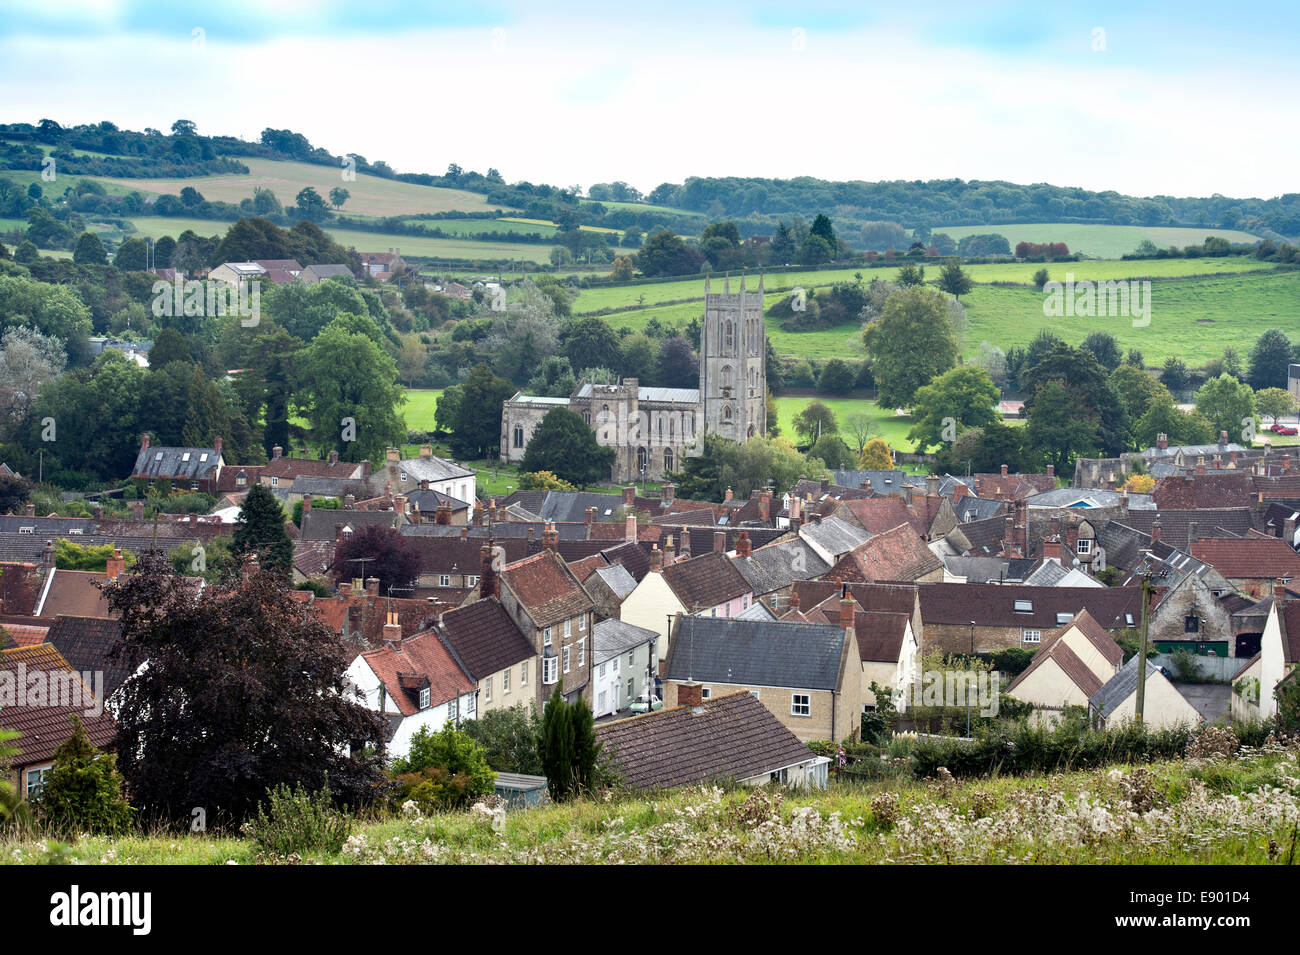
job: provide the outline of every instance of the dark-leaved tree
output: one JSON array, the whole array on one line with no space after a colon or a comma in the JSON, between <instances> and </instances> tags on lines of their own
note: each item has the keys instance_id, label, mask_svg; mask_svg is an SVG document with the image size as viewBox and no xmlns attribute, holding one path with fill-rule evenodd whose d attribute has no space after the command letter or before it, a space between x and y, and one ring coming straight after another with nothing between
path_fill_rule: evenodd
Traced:
<instances>
[{"instance_id":1,"label":"dark-leaved tree","mask_svg":"<svg viewBox=\"0 0 1300 955\"><path fill-rule=\"evenodd\" d=\"M336 580L347 580L355 577L378 578L380 594L389 594L389 588L412 588L420 570L421 554L417 546L395 529L369 525L347 536L336 548L333 571ZM400 591L399 596L407 596Z\"/></svg>"},{"instance_id":2,"label":"dark-leaved tree","mask_svg":"<svg viewBox=\"0 0 1300 955\"><path fill-rule=\"evenodd\" d=\"M312 609L295 600L283 577L264 569L199 592L173 573L163 554L149 553L132 573L103 588L110 608L120 615L122 631L115 653L149 660L121 689L116 749L132 800L145 820L190 825L195 807L202 809L209 829L237 825L253 813L269 789L281 784L317 790L327 785L339 802L356 806L370 799L384 776L367 748L378 745L383 730L377 717L349 696L345 672L353 654Z\"/></svg>"}]
</instances>

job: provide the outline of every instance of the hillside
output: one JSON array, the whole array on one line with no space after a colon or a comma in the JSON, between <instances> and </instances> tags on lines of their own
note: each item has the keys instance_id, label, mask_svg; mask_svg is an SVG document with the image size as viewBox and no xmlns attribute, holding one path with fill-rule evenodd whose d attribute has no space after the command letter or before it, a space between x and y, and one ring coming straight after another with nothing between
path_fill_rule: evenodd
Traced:
<instances>
[{"instance_id":1,"label":"hillside","mask_svg":"<svg viewBox=\"0 0 1300 955\"><path fill-rule=\"evenodd\" d=\"M1268 744L1230 757L1179 760L1070 773L957 782L949 776L925 781L894 779L872 783L834 784L828 791L787 793L770 789L692 788L654 797L637 796L578 802L508 813L503 833L493 833L489 821L473 813L447 813L358 825L340 853L304 851L302 860L328 864L384 863L403 864L686 864L787 863L858 864L901 863L962 864L1284 864L1300 805L1298 750ZM250 864L278 860L261 858L248 838L188 834L112 839L86 836L67 851L72 860L92 864ZM48 856L42 843L8 845L2 857L9 864L37 861Z\"/></svg>"}]
</instances>

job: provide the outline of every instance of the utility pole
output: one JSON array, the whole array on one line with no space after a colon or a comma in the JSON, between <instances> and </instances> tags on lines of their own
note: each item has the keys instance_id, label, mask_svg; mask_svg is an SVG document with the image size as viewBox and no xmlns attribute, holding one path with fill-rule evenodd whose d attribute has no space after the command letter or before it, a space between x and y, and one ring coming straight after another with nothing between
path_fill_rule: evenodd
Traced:
<instances>
[{"instance_id":1,"label":"utility pole","mask_svg":"<svg viewBox=\"0 0 1300 955\"><path fill-rule=\"evenodd\" d=\"M1141 628L1138 656L1138 671L1137 694L1135 712L1135 724L1142 724L1144 716L1145 688L1146 681L1149 621L1148 606L1152 575L1149 569L1143 575L1142 589Z\"/></svg>"}]
</instances>

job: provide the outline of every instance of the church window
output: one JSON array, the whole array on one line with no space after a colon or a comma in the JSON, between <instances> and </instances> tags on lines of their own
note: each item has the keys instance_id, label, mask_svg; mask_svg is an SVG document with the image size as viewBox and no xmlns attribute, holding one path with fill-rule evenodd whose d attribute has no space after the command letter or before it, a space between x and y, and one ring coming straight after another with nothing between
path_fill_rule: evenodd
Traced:
<instances>
[{"instance_id":1,"label":"church window","mask_svg":"<svg viewBox=\"0 0 1300 955\"><path fill-rule=\"evenodd\" d=\"M519 426L515 426L513 433L513 446L516 448L524 448L523 429Z\"/></svg>"},{"instance_id":2,"label":"church window","mask_svg":"<svg viewBox=\"0 0 1300 955\"><path fill-rule=\"evenodd\" d=\"M644 471L647 466L647 453L645 447L638 447L637 452L637 465L638 471Z\"/></svg>"},{"instance_id":3,"label":"church window","mask_svg":"<svg viewBox=\"0 0 1300 955\"><path fill-rule=\"evenodd\" d=\"M732 420L732 412L730 406L725 406L723 410L722 416L724 421L729 422Z\"/></svg>"},{"instance_id":4,"label":"church window","mask_svg":"<svg viewBox=\"0 0 1300 955\"><path fill-rule=\"evenodd\" d=\"M667 472L672 471L674 467L674 456L671 449L665 449L664 454L664 470Z\"/></svg>"},{"instance_id":5,"label":"church window","mask_svg":"<svg viewBox=\"0 0 1300 955\"><path fill-rule=\"evenodd\" d=\"M724 352L729 352L734 349L735 341L735 328L733 322L728 320L724 322Z\"/></svg>"}]
</instances>

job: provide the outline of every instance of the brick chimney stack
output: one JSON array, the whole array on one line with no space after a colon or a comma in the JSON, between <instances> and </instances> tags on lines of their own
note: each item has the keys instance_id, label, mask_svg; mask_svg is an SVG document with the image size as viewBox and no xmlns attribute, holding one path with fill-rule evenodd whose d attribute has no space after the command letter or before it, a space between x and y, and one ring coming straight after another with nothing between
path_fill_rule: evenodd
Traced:
<instances>
[{"instance_id":1,"label":"brick chimney stack","mask_svg":"<svg viewBox=\"0 0 1300 955\"><path fill-rule=\"evenodd\" d=\"M666 564L672 564L675 558L674 535L666 535L662 558L662 562ZM657 548L658 544L653 546Z\"/></svg>"},{"instance_id":2,"label":"brick chimney stack","mask_svg":"<svg viewBox=\"0 0 1300 955\"><path fill-rule=\"evenodd\" d=\"M1000 473L1002 477L1008 477L1008 467L1006 464L1002 464L1000 469Z\"/></svg>"},{"instance_id":3,"label":"brick chimney stack","mask_svg":"<svg viewBox=\"0 0 1300 955\"><path fill-rule=\"evenodd\" d=\"M733 492L732 487L728 486L725 492L724 499L724 503L731 502L733 499Z\"/></svg>"},{"instance_id":4,"label":"brick chimney stack","mask_svg":"<svg viewBox=\"0 0 1300 955\"><path fill-rule=\"evenodd\" d=\"M375 577L366 578L365 585L366 594L378 597L380 580Z\"/></svg>"},{"instance_id":5,"label":"brick chimney stack","mask_svg":"<svg viewBox=\"0 0 1300 955\"><path fill-rule=\"evenodd\" d=\"M474 504L472 521L475 526L482 525L484 514L484 509L481 501L476 500Z\"/></svg>"},{"instance_id":6,"label":"brick chimney stack","mask_svg":"<svg viewBox=\"0 0 1300 955\"><path fill-rule=\"evenodd\" d=\"M713 549L715 552L726 553L726 535L725 531L715 531L713 537Z\"/></svg>"},{"instance_id":7,"label":"brick chimney stack","mask_svg":"<svg viewBox=\"0 0 1300 955\"><path fill-rule=\"evenodd\" d=\"M1049 477L1055 478L1055 468L1054 464L1046 464L1046 472Z\"/></svg>"},{"instance_id":8,"label":"brick chimney stack","mask_svg":"<svg viewBox=\"0 0 1300 955\"><path fill-rule=\"evenodd\" d=\"M131 508L134 521L142 521L144 504L142 501L136 500L131 502Z\"/></svg>"},{"instance_id":9,"label":"brick chimney stack","mask_svg":"<svg viewBox=\"0 0 1300 955\"><path fill-rule=\"evenodd\" d=\"M759 492L759 508L761 521L766 524L770 524L771 520L771 513L772 491L765 488Z\"/></svg>"},{"instance_id":10,"label":"brick chimney stack","mask_svg":"<svg viewBox=\"0 0 1300 955\"><path fill-rule=\"evenodd\" d=\"M214 449L217 455L220 456L223 448L223 438L219 435L214 438Z\"/></svg>"},{"instance_id":11,"label":"brick chimney stack","mask_svg":"<svg viewBox=\"0 0 1300 955\"><path fill-rule=\"evenodd\" d=\"M435 513L435 523L439 525L450 525L452 518L452 511L449 503L445 499L439 503Z\"/></svg>"},{"instance_id":12,"label":"brick chimney stack","mask_svg":"<svg viewBox=\"0 0 1300 955\"><path fill-rule=\"evenodd\" d=\"M1228 439L1228 430L1221 430L1219 437L1219 446L1225 449L1229 442Z\"/></svg>"},{"instance_id":13,"label":"brick chimney stack","mask_svg":"<svg viewBox=\"0 0 1300 955\"><path fill-rule=\"evenodd\" d=\"M497 522L497 507L495 498L490 498L487 513L487 517L489 524Z\"/></svg>"},{"instance_id":14,"label":"brick chimney stack","mask_svg":"<svg viewBox=\"0 0 1300 955\"><path fill-rule=\"evenodd\" d=\"M1156 518L1153 522L1150 536L1153 542L1160 541L1162 538L1162 524L1160 520Z\"/></svg>"},{"instance_id":15,"label":"brick chimney stack","mask_svg":"<svg viewBox=\"0 0 1300 955\"><path fill-rule=\"evenodd\" d=\"M677 701L679 706L687 706L696 711L702 709L703 700L702 695L702 684L692 681L677 683Z\"/></svg>"},{"instance_id":16,"label":"brick chimney stack","mask_svg":"<svg viewBox=\"0 0 1300 955\"><path fill-rule=\"evenodd\" d=\"M495 567L494 541L490 536L480 549L480 565L479 598L500 597L500 583Z\"/></svg>"},{"instance_id":17,"label":"brick chimney stack","mask_svg":"<svg viewBox=\"0 0 1300 955\"><path fill-rule=\"evenodd\" d=\"M737 556L747 558L751 556L752 550L752 545L747 531L741 531L737 543Z\"/></svg>"},{"instance_id":18,"label":"brick chimney stack","mask_svg":"<svg viewBox=\"0 0 1300 955\"><path fill-rule=\"evenodd\" d=\"M1286 600L1286 578L1276 578L1273 587L1273 595L1275 602L1282 602Z\"/></svg>"},{"instance_id":19,"label":"brick chimney stack","mask_svg":"<svg viewBox=\"0 0 1300 955\"><path fill-rule=\"evenodd\" d=\"M792 495L790 500L789 509L789 525L791 530L797 531L802 523L802 499L796 495Z\"/></svg>"},{"instance_id":20,"label":"brick chimney stack","mask_svg":"<svg viewBox=\"0 0 1300 955\"><path fill-rule=\"evenodd\" d=\"M796 612L800 610L800 599L796 588L792 587L789 602L789 608L796 611Z\"/></svg>"},{"instance_id":21,"label":"brick chimney stack","mask_svg":"<svg viewBox=\"0 0 1300 955\"><path fill-rule=\"evenodd\" d=\"M141 450L142 452L146 450L150 447L150 437L148 433L143 433L141 437Z\"/></svg>"},{"instance_id":22,"label":"brick chimney stack","mask_svg":"<svg viewBox=\"0 0 1300 955\"><path fill-rule=\"evenodd\" d=\"M389 611L386 616L386 622L383 628L383 639L386 643L390 642L396 644L400 643L402 636L402 629L398 620L398 616L397 612Z\"/></svg>"},{"instance_id":23,"label":"brick chimney stack","mask_svg":"<svg viewBox=\"0 0 1300 955\"><path fill-rule=\"evenodd\" d=\"M585 511L585 522L588 528L589 529L596 522L597 510L594 506L588 506ZM588 538L590 535L590 530L588 530Z\"/></svg>"},{"instance_id":24,"label":"brick chimney stack","mask_svg":"<svg viewBox=\"0 0 1300 955\"><path fill-rule=\"evenodd\" d=\"M634 542L638 540L638 535L637 518L635 513L631 513L626 517L625 524L625 541L630 542Z\"/></svg>"},{"instance_id":25,"label":"brick chimney stack","mask_svg":"<svg viewBox=\"0 0 1300 955\"><path fill-rule=\"evenodd\" d=\"M672 505L675 499L675 487L673 483L667 481L662 484L661 491L661 501L664 506L668 507Z\"/></svg>"},{"instance_id":26,"label":"brick chimney stack","mask_svg":"<svg viewBox=\"0 0 1300 955\"><path fill-rule=\"evenodd\" d=\"M622 503L624 507L634 507L636 487L632 483L623 487L622 492Z\"/></svg>"},{"instance_id":27,"label":"brick chimney stack","mask_svg":"<svg viewBox=\"0 0 1300 955\"><path fill-rule=\"evenodd\" d=\"M680 535L680 556L684 558L690 555L691 547L690 532L689 527L682 527Z\"/></svg>"},{"instance_id":28,"label":"brick chimney stack","mask_svg":"<svg viewBox=\"0 0 1300 955\"><path fill-rule=\"evenodd\" d=\"M558 551L558 532L553 522L548 522L542 534L542 545L544 549L552 551Z\"/></svg>"},{"instance_id":29,"label":"brick chimney stack","mask_svg":"<svg viewBox=\"0 0 1300 955\"><path fill-rule=\"evenodd\" d=\"M841 628L846 630L852 628L856 609L856 602L850 597L848 586L841 580L836 580L840 587L839 614L839 621Z\"/></svg>"},{"instance_id":30,"label":"brick chimney stack","mask_svg":"<svg viewBox=\"0 0 1300 955\"><path fill-rule=\"evenodd\" d=\"M653 572L662 570L664 556L657 544L653 546L649 556L650 566L650 570Z\"/></svg>"},{"instance_id":31,"label":"brick chimney stack","mask_svg":"<svg viewBox=\"0 0 1300 955\"><path fill-rule=\"evenodd\" d=\"M281 458L283 454L283 448L278 445L272 447L272 460L277 460Z\"/></svg>"},{"instance_id":32,"label":"brick chimney stack","mask_svg":"<svg viewBox=\"0 0 1300 955\"><path fill-rule=\"evenodd\" d=\"M1168 435L1165 433L1160 433L1157 435L1156 444L1157 448L1162 451L1167 450L1168 446Z\"/></svg>"}]
</instances>

